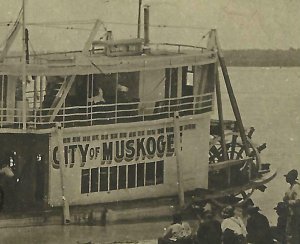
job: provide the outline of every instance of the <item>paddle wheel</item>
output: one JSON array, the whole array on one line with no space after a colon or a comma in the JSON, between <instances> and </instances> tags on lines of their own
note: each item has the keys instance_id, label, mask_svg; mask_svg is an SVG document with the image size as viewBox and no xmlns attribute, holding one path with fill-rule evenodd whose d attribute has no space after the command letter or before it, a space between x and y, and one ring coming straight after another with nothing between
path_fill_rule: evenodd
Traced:
<instances>
[{"instance_id":1,"label":"paddle wheel","mask_svg":"<svg viewBox=\"0 0 300 244\"><path fill-rule=\"evenodd\" d=\"M266 190L264 184L277 175L274 172L270 178L269 174L266 181L264 178L265 173L270 173L269 164L263 164L259 153L266 148L266 144L258 145L252 141L252 137L255 130L251 126L247 131L244 127L241 116L231 83L225 62L224 56L218 40L217 33L215 35L218 58L224 79L231 106L235 117L235 121L225 121L223 117L223 112L219 75L216 69L216 95L218 114L218 120L211 121L210 133L211 137L209 151L209 173L208 186L210 199L218 205L223 206L227 204L240 205L247 201L253 193L255 189Z\"/></svg>"},{"instance_id":2,"label":"paddle wheel","mask_svg":"<svg viewBox=\"0 0 300 244\"><path fill-rule=\"evenodd\" d=\"M255 189L264 189L264 186L250 187L249 184L251 180L255 180L260 174L269 171L268 164L263 164L260 155L261 151L266 148L266 143L258 145L252 141L252 136L255 131L253 127L249 128L246 132L247 143L250 153L248 156L245 151L245 146L242 141L240 134L237 130L237 123L234 121L225 121L225 130L224 135L227 155L224 155L222 148L221 139L219 131L220 127L218 126L219 121L212 121L211 126L211 135L209 155L209 165L210 169L209 174L209 189L222 191L230 188L235 189L239 187L248 186L251 188L247 189L242 189L235 192L235 190L228 196L218 199L217 203L218 205L227 203L242 204L253 195ZM224 162L223 158L227 158L228 160Z\"/></svg>"}]
</instances>

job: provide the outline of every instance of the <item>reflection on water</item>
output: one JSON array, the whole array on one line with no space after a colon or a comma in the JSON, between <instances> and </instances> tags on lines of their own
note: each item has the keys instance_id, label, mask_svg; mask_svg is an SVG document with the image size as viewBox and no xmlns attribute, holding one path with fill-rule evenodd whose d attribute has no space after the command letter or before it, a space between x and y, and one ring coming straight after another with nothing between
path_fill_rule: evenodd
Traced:
<instances>
[{"instance_id":1,"label":"reflection on water","mask_svg":"<svg viewBox=\"0 0 300 244\"><path fill-rule=\"evenodd\" d=\"M300 169L300 152L299 148L300 142L300 68L238 68L229 68L229 72L231 77L233 86L241 112L245 126L254 126L256 130L253 139L259 143L266 142L268 147L262 154L263 160L270 163L278 169L278 176L269 184L265 193L256 192L253 198L254 202L260 207L270 220L271 224L276 224L276 215L273 209L281 199L287 186L282 175L292 168ZM163 227L167 226L168 222L161 222L157 223L147 223L124 225L118 225L103 227L95 226L91 227L87 226L56 226L21 228L1 229L1 243L71 243L92 241L101 243L123 240L153 239L160 235L163 231ZM229 100L226 95L224 85L222 86L225 115L225 119L233 118L229 104Z\"/></svg>"}]
</instances>

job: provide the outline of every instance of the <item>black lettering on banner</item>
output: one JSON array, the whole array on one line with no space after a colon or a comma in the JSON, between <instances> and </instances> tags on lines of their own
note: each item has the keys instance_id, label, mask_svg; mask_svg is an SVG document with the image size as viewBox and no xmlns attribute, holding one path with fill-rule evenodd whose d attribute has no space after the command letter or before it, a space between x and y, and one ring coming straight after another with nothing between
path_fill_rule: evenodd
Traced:
<instances>
[{"instance_id":1,"label":"black lettering on banner","mask_svg":"<svg viewBox=\"0 0 300 244\"><path fill-rule=\"evenodd\" d=\"M126 141L126 156L125 160L128 161L129 161L133 160L135 153L135 149L133 145L134 145L134 140L131 139L131 140Z\"/></svg>"},{"instance_id":2,"label":"black lettering on banner","mask_svg":"<svg viewBox=\"0 0 300 244\"><path fill-rule=\"evenodd\" d=\"M168 134L167 137L167 152L166 156L171 156L173 155L175 150L174 145L174 134Z\"/></svg>"},{"instance_id":3,"label":"black lettering on banner","mask_svg":"<svg viewBox=\"0 0 300 244\"><path fill-rule=\"evenodd\" d=\"M160 135L157 140L157 156L159 157L163 157L165 150L166 146L165 137L164 135Z\"/></svg>"},{"instance_id":4,"label":"black lettering on banner","mask_svg":"<svg viewBox=\"0 0 300 244\"><path fill-rule=\"evenodd\" d=\"M95 147L95 159L97 159L100 153L100 147Z\"/></svg>"},{"instance_id":5,"label":"black lettering on banner","mask_svg":"<svg viewBox=\"0 0 300 244\"><path fill-rule=\"evenodd\" d=\"M121 162L124 158L125 149L125 145L123 144L125 144L124 140L120 140L122 141L116 141L116 146L115 151L116 149L115 157L115 161L117 162Z\"/></svg>"},{"instance_id":6,"label":"black lettering on banner","mask_svg":"<svg viewBox=\"0 0 300 244\"><path fill-rule=\"evenodd\" d=\"M137 147L136 160L138 160L140 156L142 156L142 160L143 158L144 160L146 153L144 146L144 142L145 138L138 138L137 141Z\"/></svg>"},{"instance_id":7,"label":"black lettering on banner","mask_svg":"<svg viewBox=\"0 0 300 244\"><path fill-rule=\"evenodd\" d=\"M64 146L64 156L65 166L67 167L69 159L68 158L68 146Z\"/></svg>"},{"instance_id":8,"label":"black lettering on banner","mask_svg":"<svg viewBox=\"0 0 300 244\"><path fill-rule=\"evenodd\" d=\"M85 164L87 160L87 154L89 146L89 144L86 144L84 149L82 145L78 145L78 147L81 153L81 159L82 157L81 164L80 166L83 167Z\"/></svg>"},{"instance_id":9,"label":"black lettering on banner","mask_svg":"<svg viewBox=\"0 0 300 244\"><path fill-rule=\"evenodd\" d=\"M113 150L112 151L113 143L111 142L106 142L104 143L103 144L103 161L110 161L112 160Z\"/></svg>"},{"instance_id":10,"label":"black lettering on banner","mask_svg":"<svg viewBox=\"0 0 300 244\"><path fill-rule=\"evenodd\" d=\"M77 145L70 145L69 148L71 156L70 167L73 167L75 163L75 151L77 147ZM66 158L66 155L65 156Z\"/></svg>"},{"instance_id":11,"label":"black lettering on banner","mask_svg":"<svg viewBox=\"0 0 300 244\"><path fill-rule=\"evenodd\" d=\"M92 160L95 156L95 149L94 148L90 148L89 153L90 160Z\"/></svg>"},{"instance_id":12,"label":"black lettering on banner","mask_svg":"<svg viewBox=\"0 0 300 244\"><path fill-rule=\"evenodd\" d=\"M153 158L156 151L156 141L154 137L149 137L146 142L147 157L149 158Z\"/></svg>"}]
</instances>

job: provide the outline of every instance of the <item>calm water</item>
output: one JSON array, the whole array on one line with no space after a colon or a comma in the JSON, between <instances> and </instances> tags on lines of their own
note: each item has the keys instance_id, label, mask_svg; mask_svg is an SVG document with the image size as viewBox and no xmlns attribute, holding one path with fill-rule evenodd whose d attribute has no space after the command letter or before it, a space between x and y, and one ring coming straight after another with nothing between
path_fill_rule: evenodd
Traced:
<instances>
[{"instance_id":1,"label":"calm water","mask_svg":"<svg viewBox=\"0 0 300 244\"><path fill-rule=\"evenodd\" d=\"M229 68L229 72L231 77L233 86L241 112L245 126L254 126L256 130L253 138L256 142L261 143L266 142L268 147L262 154L263 160L272 164L278 171L278 176L269 184L265 193L256 192L253 198L254 202L258 205L268 217L272 225L276 222L276 216L273 209L276 204L282 197L287 186L282 175L292 168L300 169L300 68L234 68ZM86 241L103 242L123 240L152 239L158 236L162 233L163 227L167 225L166 221L154 224L144 223L140 224L122 225L118 225L105 227L89 227L71 226L67 227L59 226L24 228L0 229L0 239L1 243L74 243L78 241ZM233 118L229 104L229 100L226 94L223 85L223 96L225 115L226 119Z\"/></svg>"}]
</instances>

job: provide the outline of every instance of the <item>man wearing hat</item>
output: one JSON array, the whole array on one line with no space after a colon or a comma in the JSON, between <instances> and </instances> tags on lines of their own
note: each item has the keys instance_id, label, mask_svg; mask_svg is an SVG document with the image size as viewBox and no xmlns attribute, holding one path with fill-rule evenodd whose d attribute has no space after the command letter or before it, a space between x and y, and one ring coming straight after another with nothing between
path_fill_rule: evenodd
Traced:
<instances>
[{"instance_id":1,"label":"man wearing hat","mask_svg":"<svg viewBox=\"0 0 300 244\"><path fill-rule=\"evenodd\" d=\"M270 244L274 243L268 219L264 215L259 212L260 211L259 207L257 207L253 205L249 205L247 208L248 219L247 220L247 224L246 228L248 233L247 237L247 241L250 243L257 244Z\"/></svg>"},{"instance_id":2,"label":"man wearing hat","mask_svg":"<svg viewBox=\"0 0 300 244\"><path fill-rule=\"evenodd\" d=\"M298 181L297 183L298 174L298 170L294 169L290 171L285 175L284 175L286 178L286 182L291 185L290 186L288 190L287 190L283 199L283 200L288 206L287 228L287 243L295 244L299 244L300 242L300 185Z\"/></svg>"},{"instance_id":3,"label":"man wearing hat","mask_svg":"<svg viewBox=\"0 0 300 244\"><path fill-rule=\"evenodd\" d=\"M272 227L273 229L273 235L277 241L278 240L280 243L285 244L286 244L286 235L287 221L288 211L287 204L283 202L278 202L276 207L273 209L277 211L276 212L278 216L277 223L276 227Z\"/></svg>"}]
</instances>

